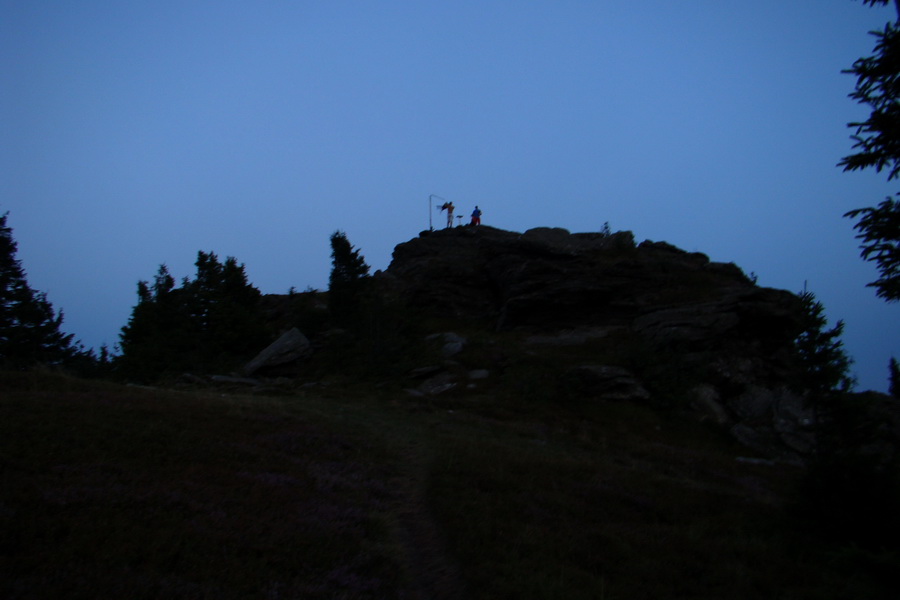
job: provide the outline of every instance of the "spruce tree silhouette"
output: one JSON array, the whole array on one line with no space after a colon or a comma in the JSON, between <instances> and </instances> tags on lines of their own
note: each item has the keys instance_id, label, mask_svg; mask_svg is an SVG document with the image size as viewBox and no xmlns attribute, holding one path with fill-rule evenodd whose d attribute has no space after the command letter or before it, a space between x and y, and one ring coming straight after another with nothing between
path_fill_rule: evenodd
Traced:
<instances>
[{"instance_id":1,"label":"spruce tree silhouette","mask_svg":"<svg viewBox=\"0 0 900 600\"><path fill-rule=\"evenodd\" d=\"M812 292L804 291L799 294L802 310L801 332L793 343L801 370L800 387L816 398L821 398L833 393L849 391L855 383L848 373L852 360L847 356L840 338L843 332L844 322L839 320L831 329L826 329L827 323L824 306L817 300Z\"/></svg>"},{"instance_id":2,"label":"spruce tree silhouette","mask_svg":"<svg viewBox=\"0 0 900 600\"><path fill-rule=\"evenodd\" d=\"M343 231L336 231L330 236L332 265L332 269L329 280L328 303L331 314L336 321L348 326L358 319L363 295L367 282L369 268L359 250L354 248Z\"/></svg>"},{"instance_id":3,"label":"spruce tree silhouette","mask_svg":"<svg viewBox=\"0 0 900 600\"><path fill-rule=\"evenodd\" d=\"M8 212L0 217L0 366L19 368L40 364L61 364L81 354L72 342L73 335L64 333L60 330L63 320L62 310L57 314L43 292L37 292L28 285L25 271L16 257L17 247L12 230L7 224Z\"/></svg>"},{"instance_id":4,"label":"spruce tree silhouette","mask_svg":"<svg viewBox=\"0 0 900 600\"><path fill-rule=\"evenodd\" d=\"M222 264L215 253L199 251L195 265L197 269L195 279L185 278L178 288L166 265L160 266L152 285L146 281L138 281L138 303L120 334L121 355L116 363L124 375L141 379L149 379L186 370L206 371L233 366L261 349L269 341L264 318L259 303L262 294L249 283L244 266L231 256Z\"/></svg>"},{"instance_id":5,"label":"spruce tree silhouette","mask_svg":"<svg viewBox=\"0 0 900 600\"><path fill-rule=\"evenodd\" d=\"M900 0L893 0L899 16L897 21L886 24L883 30L870 32L877 38L873 55L856 60L851 68L843 72L857 76L855 91L849 96L872 109L866 121L848 123L855 131L853 148L859 151L841 159L838 165L849 171L873 168L878 172L888 170L888 182L900 177ZM881 276L867 286L875 288L878 296L889 302L900 301L900 200L888 197L877 206L861 208L846 212L844 216L850 218L861 218L853 227L858 231L862 258L875 263ZM872 6L889 4L890 0L862 0L865 5Z\"/></svg>"}]
</instances>

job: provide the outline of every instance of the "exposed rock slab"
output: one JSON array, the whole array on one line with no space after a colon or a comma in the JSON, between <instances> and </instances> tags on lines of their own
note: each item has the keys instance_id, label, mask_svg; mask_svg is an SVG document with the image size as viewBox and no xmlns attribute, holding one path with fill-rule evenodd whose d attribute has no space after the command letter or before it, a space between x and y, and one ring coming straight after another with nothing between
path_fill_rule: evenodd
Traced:
<instances>
[{"instance_id":1,"label":"exposed rock slab","mask_svg":"<svg viewBox=\"0 0 900 600\"><path fill-rule=\"evenodd\" d=\"M283 334L274 342L267 347L253 359L245 365L243 372L247 375L251 375L263 369L289 364L306 357L310 355L312 351L311 343L299 329L293 328Z\"/></svg>"},{"instance_id":2,"label":"exposed rock slab","mask_svg":"<svg viewBox=\"0 0 900 600\"><path fill-rule=\"evenodd\" d=\"M633 373L621 367L602 365L580 365L568 369L564 375L566 382L570 388L584 395L597 397L605 400L626 401L645 401L650 398L650 394L635 377Z\"/></svg>"}]
</instances>

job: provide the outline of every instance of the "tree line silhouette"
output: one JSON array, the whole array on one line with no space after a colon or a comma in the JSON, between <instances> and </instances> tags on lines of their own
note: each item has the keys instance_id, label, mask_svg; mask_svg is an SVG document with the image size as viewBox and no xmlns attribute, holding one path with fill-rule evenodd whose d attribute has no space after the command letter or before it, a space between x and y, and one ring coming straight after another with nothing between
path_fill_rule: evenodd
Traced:
<instances>
[{"instance_id":1,"label":"tree line silhouette","mask_svg":"<svg viewBox=\"0 0 900 600\"><path fill-rule=\"evenodd\" d=\"M151 280L140 280L137 285L137 302L119 336L118 355L112 356L104 346L99 353L86 349L62 330L63 312L55 312L46 295L29 287L24 269L16 258L16 244L5 214L0 219L0 365L6 368L25 368L39 364L66 367L82 374L102 374L143 381L194 371L207 372L232 369L253 356L278 334L262 303L263 294L249 282L244 265L231 256L222 261L214 252L198 251L194 278L184 277L178 284L164 263ZM331 326L349 330L358 341L373 346L400 332L399 319L370 288L369 265L341 230L330 235L332 267L327 295L327 323L316 323L316 329ZM809 291L801 294L805 326L794 345L802 375L797 383L801 388L819 393L848 390L853 385L848 373L851 362L844 352L840 338L843 322L828 330L823 305ZM896 362L891 361L891 390L900 390ZM295 326L303 320L294 314Z\"/></svg>"},{"instance_id":2,"label":"tree line silhouette","mask_svg":"<svg viewBox=\"0 0 900 600\"><path fill-rule=\"evenodd\" d=\"M7 223L8 213L0 216L0 369L25 369L39 366L63 368L78 375L92 376L101 375L140 381L150 381L189 372L212 372L233 369L262 349L278 334L262 302L263 294L249 282L244 265L231 256L222 261L214 252L198 251L195 275L177 282L163 263L151 280L139 280L137 286L137 302L119 336L118 353L114 355L104 346L98 352L84 347L62 328L64 316L62 311L55 311L45 294L30 288L25 271L16 256L17 248L12 229ZM357 331L370 325L372 319L363 319L364 307L371 308L373 304L366 292L370 270L359 250L353 247L344 232L336 231L331 235L332 267L327 295L328 319L334 325ZM297 326L305 324L302 315L294 315ZM320 329L328 324L316 323L313 327ZM300 296L291 291L289 298Z\"/></svg>"},{"instance_id":3,"label":"tree line silhouette","mask_svg":"<svg viewBox=\"0 0 900 600\"><path fill-rule=\"evenodd\" d=\"M267 343L268 336L259 301L262 295L259 290L249 283L244 266L231 256L222 263L215 253L199 251L195 262L196 273L193 279L186 278L177 286L166 265L161 265L152 282L142 281L138 282L138 302L120 336L121 356L117 358L116 365L123 375L144 379L189 371L210 371L227 366L234 361L250 357Z\"/></svg>"}]
</instances>

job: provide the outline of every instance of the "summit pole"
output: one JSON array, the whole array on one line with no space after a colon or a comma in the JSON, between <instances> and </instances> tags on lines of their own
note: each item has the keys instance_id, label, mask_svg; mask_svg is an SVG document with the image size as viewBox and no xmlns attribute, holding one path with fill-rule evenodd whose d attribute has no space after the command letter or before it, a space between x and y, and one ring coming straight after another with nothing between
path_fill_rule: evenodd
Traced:
<instances>
[{"instance_id":1,"label":"summit pole","mask_svg":"<svg viewBox=\"0 0 900 600\"><path fill-rule=\"evenodd\" d=\"M429 222L429 231L433 231L432 220L432 204L433 198L437 198L439 200L446 202L446 199L441 197L434 194L430 194L428 198Z\"/></svg>"}]
</instances>

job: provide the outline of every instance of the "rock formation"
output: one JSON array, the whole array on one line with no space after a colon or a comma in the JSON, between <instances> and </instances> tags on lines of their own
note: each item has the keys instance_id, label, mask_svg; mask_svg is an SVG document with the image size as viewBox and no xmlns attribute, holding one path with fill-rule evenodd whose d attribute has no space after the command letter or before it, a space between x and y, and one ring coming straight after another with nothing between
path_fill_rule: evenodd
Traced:
<instances>
[{"instance_id":1,"label":"rock formation","mask_svg":"<svg viewBox=\"0 0 900 600\"><path fill-rule=\"evenodd\" d=\"M696 410L731 430L738 439L764 454L803 452L809 446L808 419L801 397L788 390L792 375L790 347L799 330L800 305L797 296L787 291L759 287L734 264L715 263L703 254L687 252L665 243L644 242L638 245L630 232L573 234L559 228L541 228L519 233L482 226L429 231L396 247L390 267L377 277L382 289L420 312L480 325L495 332L526 331L533 346L586 343L613 331L645 346L651 354L677 360L677 367L696 374L688 394ZM651 394L642 378L652 377L657 365L575 364L558 375L586 394L608 399L647 400Z\"/></svg>"},{"instance_id":2,"label":"rock formation","mask_svg":"<svg viewBox=\"0 0 900 600\"><path fill-rule=\"evenodd\" d=\"M292 328L281 335L278 339L263 350L257 356L244 366L243 373L249 376L267 368L275 367L289 364L306 357L312 352L311 344L304 334L296 328Z\"/></svg>"},{"instance_id":3,"label":"rock formation","mask_svg":"<svg viewBox=\"0 0 900 600\"><path fill-rule=\"evenodd\" d=\"M612 234L586 233L571 234L563 229L533 229L521 234L483 226L425 232L419 237L397 246L385 275L399 282L408 301L438 314L491 321L499 330L525 326L541 329L585 328L589 326L636 325L656 337L700 341L752 331L752 337L782 339L785 326L795 324L796 297L790 293L758 287L733 264L712 263L704 254L688 253L664 243L645 242L637 247L630 231ZM766 331L756 329L762 324Z\"/></svg>"},{"instance_id":4,"label":"rock formation","mask_svg":"<svg viewBox=\"0 0 900 600\"><path fill-rule=\"evenodd\" d=\"M760 287L734 264L713 262L704 254L684 251L664 242L635 243L632 233L572 233L560 228L538 228L519 233L479 225L423 232L416 238L396 246L390 266L373 277L367 293L373 311L365 335L386 335L391 338L361 341L353 331L328 329L326 308L319 294L267 298L267 311L279 329L296 322L295 310L302 304L307 323L327 324L312 333L312 344L295 329L247 365L243 374L303 372L282 367L323 349L322 361L307 363L321 375L336 367L346 371L347 348L368 348L368 362L389 347L403 347L400 336L419 335L412 345L419 349L401 357L409 367L406 391L416 397L473 393L506 383L522 388L517 376L533 374L547 400L615 402L633 402L682 409L721 427L754 452L769 458L796 460L812 451L814 420L802 392L791 384L797 380L793 343L801 329L802 304L797 296L787 291Z\"/></svg>"}]
</instances>

